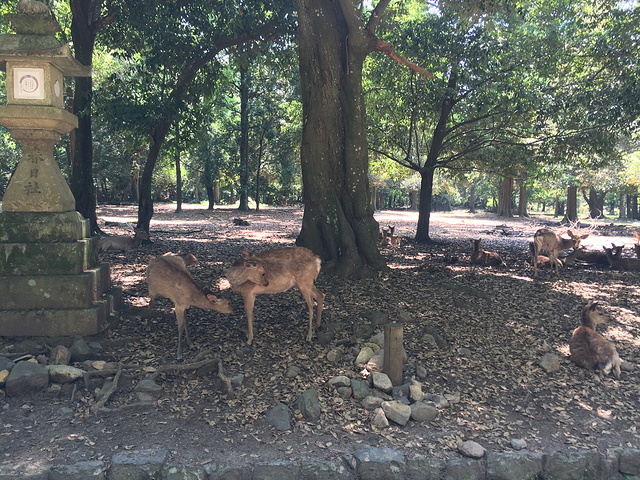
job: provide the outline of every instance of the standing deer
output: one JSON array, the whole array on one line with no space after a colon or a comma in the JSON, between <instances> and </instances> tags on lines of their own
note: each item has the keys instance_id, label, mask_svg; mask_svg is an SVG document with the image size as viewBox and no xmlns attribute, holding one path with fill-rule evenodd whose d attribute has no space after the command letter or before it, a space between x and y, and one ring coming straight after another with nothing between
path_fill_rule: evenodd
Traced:
<instances>
[{"instance_id":1,"label":"standing deer","mask_svg":"<svg viewBox=\"0 0 640 480\"><path fill-rule=\"evenodd\" d=\"M251 345L253 338L253 312L256 295L267 293L279 293L284 292L295 286L300 290L308 306L309 316L309 325L307 341L311 341L313 334L313 300L317 302L317 328L321 323L321 316L323 307L324 295L314 286L314 282L318 275L321 267L321 260L308 249L301 247L282 247L259 253L253 253L243 248L241 256L226 272L226 276L231 286L232 290L242 295L248 324L248 338L247 343Z\"/></svg>"},{"instance_id":2,"label":"standing deer","mask_svg":"<svg viewBox=\"0 0 640 480\"><path fill-rule=\"evenodd\" d=\"M541 250L545 250L549 252L549 258L551 265L555 267L556 276L559 276L558 267L559 262L558 258L560 250L575 249L579 247L581 241L589 236L589 234L580 235L576 235L570 230L566 231L569 239L563 238L559 235L551 230L546 228L542 228L535 233L533 242L534 246L533 262L534 266L534 276L537 277L538 273L538 256Z\"/></svg>"},{"instance_id":3,"label":"standing deer","mask_svg":"<svg viewBox=\"0 0 640 480\"><path fill-rule=\"evenodd\" d=\"M211 294L205 294L196 284L186 269L184 260L181 256L167 255L154 258L150 261L146 271L146 277L148 285L150 298L149 307L149 318L151 318L155 298L160 295L173 301L178 328L178 338L177 361L182 361L182 351L181 340L183 329L189 347L193 346L189 333L186 316L186 311L189 307L194 306L204 309L208 309L229 314L233 312L228 300L224 298L219 298Z\"/></svg>"},{"instance_id":4,"label":"standing deer","mask_svg":"<svg viewBox=\"0 0 640 480\"><path fill-rule=\"evenodd\" d=\"M480 248L481 243L481 239L472 239L473 247L474 249L471 255L471 263L474 264L489 266L500 266L504 263L498 253L494 252L487 251Z\"/></svg>"},{"instance_id":5,"label":"standing deer","mask_svg":"<svg viewBox=\"0 0 640 480\"><path fill-rule=\"evenodd\" d=\"M113 250L129 251L136 250L140 245L142 241L149 238L149 233L142 229L135 229L135 233L133 238L117 236L109 236L103 237L98 240L98 247L100 251Z\"/></svg>"},{"instance_id":6,"label":"standing deer","mask_svg":"<svg viewBox=\"0 0 640 480\"><path fill-rule=\"evenodd\" d=\"M605 375L609 374L612 370L616 378L620 378L620 370L621 360L618 355L614 344L606 339L596 331L597 324L609 324L609 319L605 314L603 310L597 302L591 302L582 310L582 325L574 330L570 345L570 350L571 354L570 359L580 367L591 370L602 370Z\"/></svg>"},{"instance_id":7,"label":"standing deer","mask_svg":"<svg viewBox=\"0 0 640 480\"><path fill-rule=\"evenodd\" d=\"M636 242L634 245L634 251L636 255L637 258L640 258L640 234L639 234L636 232L634 232L634 236L636 237Z\"/></svg>"}]
</instances>

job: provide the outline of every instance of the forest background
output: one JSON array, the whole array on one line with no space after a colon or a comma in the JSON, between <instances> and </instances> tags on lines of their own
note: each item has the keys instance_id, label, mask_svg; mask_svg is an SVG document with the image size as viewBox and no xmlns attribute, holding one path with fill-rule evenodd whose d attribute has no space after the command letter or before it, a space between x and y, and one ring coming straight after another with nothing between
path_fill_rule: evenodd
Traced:
<instances>
[{"instance_id":1,"label":"forest background","mask_svg":"<svg viewBox=\"0 0 640 480\"><path fill-rule=\"evenodd\" d=\"M93 233L99 233L96 203L138 203L138 227L148 230L155 202L174 201L179 212L183 202L236 205L241 211L265 205L306 205L298 244L310 247L347 276L361 268L380 268L384 263L375 243L373 209L409 208L420 210L415 240L429 242L429 212L458 206L526 216L530 207L573 221L585 216L638 219L640 85L639 64L640 8L637 1L569 0L490 2L460 0L426 1L416 0L367 2L317 0L275 1L48 0L48 5L80 63L92 66L93 77L71 79L66 90L66 107L79 117L79 128L57 145L56 158L74 193L77 210L91 220ZM20 145L0 126L0 197L21 155ZM18 1L9 0L0 5L1 14L14 12ZM1 20L0 33L11 33L10 23ZM0 90L0 103L6 103L6 90Z\"/></svg>"}]
</instances>

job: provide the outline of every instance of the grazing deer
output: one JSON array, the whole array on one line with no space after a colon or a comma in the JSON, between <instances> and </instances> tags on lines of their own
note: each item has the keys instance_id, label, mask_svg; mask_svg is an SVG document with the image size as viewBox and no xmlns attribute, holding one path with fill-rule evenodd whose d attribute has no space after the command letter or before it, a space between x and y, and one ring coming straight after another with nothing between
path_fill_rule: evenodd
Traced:
<instances>
[{"instance_id":1,"label":"grazing deer","mask_svg":"<svg viewBox=\"0 0 640 480\"><path fill-rule=\"evenodd\" d=\"M205 294L196 284L186 269L184 259L176 255L168 255L152 258L146 270L146 279L148 284L150 301L149 306L149 318L151 318L155 298L161 296L169 299L173 302L178 326L178 339L177 360L182 361L182 351L181 340L183 329L189 347L193 346L188 330L186 311L189 307L194 306L204 309L208 309L229 314L233 312L228 300L224 298L219 298L211 294Z\"/></svg>"},{"instance_id":2,"label":"grazing deer","mask_svg":"<svg viewBox=\"0 0 640 480\"><path fill-rule=\"evenodd\" d=\"M474 264L488 266L500 266L504 263L498 253L494 252L487 251L480 248L481 243L481 239L472 239L473 247L474 249L471 255L471 263Z\"/></svg>"},{"instance_id":3,"label":"grazing deer","mask_svg":"<svg viewBox=\"0 0 640 480\"><path fill-rule=\"evenodd\" d=\"M149 238L149 233L142 229L135 229L135 233L133 238L117 236L108 236L100 238L98 242L98 247L100 251L113 250L129 251L136 250L140 245L142 241Z\"/></svg>"},{"instance_id":4,"label":"grazing deer","mask_svg":"<svg viewBox=\"0 0 640 480\"><path fill-rule=\"evenodd\" d=\"M537 277L538 271L538 255L541 250L545 250L549 252L549 258L551 265L555 267L556 276L558 276L558 258L560 250L575 249L579 247L581 241L589 236L589 234L580 235L576 235L570 230L566 231L570 238L568 239L563 238L559 235L551 230L546 228L542 228L535 233L533 242L534 246L533 262L534 266L534 276Z\"/></svg>"},{"instance_id":5,"label":"grazing deer","mask_svg":"<svg viewBox=\"0 0 640 480\"><path fill-rule=\"evenodd\" d=\"M579 366L591 370L601 370L606 376L611 370L616 378L620 378L620 370L621 360L618 355L614 344L606 339L596 331L597 324L609 324L609 319L605 314L603 310L597 302L591 302L582 310L582 325L574 330L570 345L570 359Z\"/></svg>"},{"instance_id":6,"label":"grazing deer","mask_svg":"<svg viewBox=\"0 0 640 480\"><path fill-rule=\"evenodd\" d=\"M640 271L640 258L630 258L616 257L613 253L613 248L608 248L603 246L604 251L608 261L612 269L618 270L629 271Z\"/></svg>"},{"instance_id":7,"label":"grazing deer","mask_svg":"<svg viewBox=\"0 0 640 480\"><path fill-rule=\"evenodd\" d=\"M251 345L253 338L253 314L255 299L258 294L285 292L295 285L299 289L307 303L309 312L309 326L307 341L311 341L313 334L313 300L317 302L317 328L321 323L321 316L323 307L324 295L314 286L314 282L318 275L321 267L321 260L308 249L301 247L285 247L274 249L259 253L253 253L243 248L241 256L226 272L226 276L231 286L232 290L242 295L248 324L248 338L247 343Z\"/></svg>"}]
</instances>

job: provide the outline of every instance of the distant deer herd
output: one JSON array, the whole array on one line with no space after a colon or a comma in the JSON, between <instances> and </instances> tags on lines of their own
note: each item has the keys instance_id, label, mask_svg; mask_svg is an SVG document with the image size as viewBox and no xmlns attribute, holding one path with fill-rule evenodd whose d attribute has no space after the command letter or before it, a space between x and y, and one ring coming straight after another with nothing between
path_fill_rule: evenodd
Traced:
<instances>
[{"instance_id":1,"label":"distant deer herd","mask_svg":"<svg viewBox=\"0 0 640 480\"><path fill-rule=\"evenodd\" d=\"M315 327L320 328L325 295L313 285L321 269L321 259L308 249L301 247L283 247L255 253L242 249L240 257L224 272L232 290L242 296L247 323L247 343L251 345L254 338L253 332L254 306L257 294L284 292L296 286L307 303L309 316L307 341L312 341L314 330L314 301L317 308ZM186 310L192 306L228 314L233 313L229 300L215 295L197 285L186 267L199 263L194 255L168 253L150 260L146 270L146 277L149 293L149 318L151 318L155 299L160 296L173 301L178 330L177 360L182 361L182 332L190 348L193 344L187 326ZM591 233L577 233L570 229L560 233L547 228L540 228L535 233L529 247L535 279L539 269L547 267L559 275L559 268L580 261L593 264L609 265L611 269L640 271L640 235L635 233L634 251L637 258L622 257L623 246L603 247L603 251L584 251L580 243ZM582 324L573 333L570 345L570 359L581 367L620 377L620 360L614 344L595 331L597 325L610 323L602 307L596 302L590 302L582 311ZM142 241L149 238L148 232L136 229L134 237L103 237L98 241L99 251L112 250L132 251L140 247ZM472 249L469 262L475 266L499 267L506 265L498 253L481 249L481 239L471 239ZM395 226L389 225L382 228L378 237L381 248L401 247L401 237L395 234ZM570 254L560 257L560 251L572 250Z\"/></svg>"}]
</instances>

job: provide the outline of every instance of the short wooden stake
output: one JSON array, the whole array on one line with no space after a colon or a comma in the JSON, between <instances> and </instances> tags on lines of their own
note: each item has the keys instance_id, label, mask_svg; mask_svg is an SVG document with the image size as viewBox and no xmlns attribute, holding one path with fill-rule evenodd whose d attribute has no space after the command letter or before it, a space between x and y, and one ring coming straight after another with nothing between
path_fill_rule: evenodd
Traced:
<instances>
[{"instance_id":1,"label":"short wooden stake","mask_svg":"<svg viewBox=\"0 0 640 480\"><path fill-rule=\"evenodd\" d=\"M386 373L394 386L401 385L403 380L403 360L402 356L403 346L403 328L401 324L391 323L384 326L384 353L383 372Z\"/></svg>"}]
</instances>

